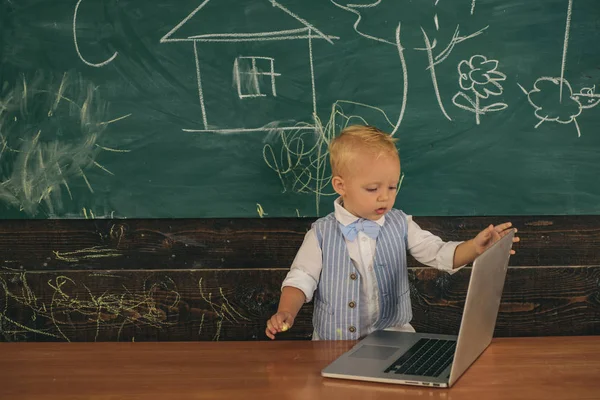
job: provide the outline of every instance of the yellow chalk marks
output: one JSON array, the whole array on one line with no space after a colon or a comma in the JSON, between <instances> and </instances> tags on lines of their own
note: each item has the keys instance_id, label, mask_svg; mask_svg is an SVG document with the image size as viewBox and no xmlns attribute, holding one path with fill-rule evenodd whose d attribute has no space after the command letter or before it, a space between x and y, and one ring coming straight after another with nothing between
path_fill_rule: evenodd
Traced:
<instances>
[{"instance_id":1,"label":"yellow chalk marks","mask_svg":"<svg viewBox=\"0 0 600 400\"><path fill-rule=\"evenodd\" d=\"M121 241L125 234L123 225L119 225L117 229L115 231L115 225L112 225L110 231L109 236L113 239L117 239L117 243L116 247L118 248L120 245ZM111 219L113 216L113 214L111 214Z\"/></svg>"},{"instance_id":2,"label":"yellow chalk marks","mask_svg":"<svg viewBox=\"0 0 600 400\"><path fill-rule=\"evenodd\" d=\"M90 259L112 257L118 257L124 255L113 249L94 246L95 247L86 248L78 250L67 252L52 251L57 259L62 261L73 262L77 262L81 259Z\"/></svg>"},{"instance_id":3,"label":"yellow chalk marks","mask_svg":"<svg viewBox=\"0 0 600 400\"><path fill-rule=\"evenodd\" d=\"M67 73L65 72L61 81L57 94L55 101L52 107L48 112L48 117L52 116L54 111L56 110L61 99L62 99L65 87L65 82L67 77Z\"/></svg>"},{"instance_id":4,"label":"yellow chalk marks","mask_svg":"<svg viewBox=\"0 0 600 400\"><path fill-rule=\"evenodd\" d=\"M230 304L223 291L222 287L219 287L219 292L223 300L223 301L220 305L212 301L212 293L205 294L202 284L202 278L200 278L198 282L198 286L200 294L203 300L208 303L213 312L217 317L217 327L215 335L213 336L213 340L219 341L222 324L225 319L232 323L239 323L238 318L247 321L251 320L241 314ZM202 324L204 321L204 315L203 313ZM200 331L202 326L201 324Z\"/></svg>"},{"instance_id":5,"label":"yellow chalk marks","mask_svg":"<svg viewBox=\"0 0 600 400\"><path fill-rule=\"evenodd\" d=\"M100 121L99 125L107 125L124 119L127 118L133 114L131 113L114 119L109 121L101 122Z\"/></svg>"},{"instance_id":6,"label":"yellow chalk marks","mask_svg":"<svg viewBox=\"0 0 600 400\"><path fill-rule=\"evenodd\" d=\"M103 166L102 165L95 161L93 161L93 164L99 168L103 170L111 175L113 175L114 176L115 174L107 169Z\"/></svg>"},{"instance_id":7,"label":"yellow chalk marks","mask_svg":"<svg viewBox=\"0 0 600 400\"><path fill-rule=\"evenodd\" d=\"M266 215L268 215L264 210L262 206L258 203L256 204L257 208L257 211L260 218L262 218Z\"/></svg>"},{"instance_id":8,"label":"yellow chalk marks","mask_svg":"<svg viewBox=\"0 0 600 400\"><path fill-rule=\"evenodd\" d=\"M100 341L102 331L115 332L118 327L117 341L126 326L148 326L159 328L177 324L169 321L164 308L177 310L181 297L172 278L162 276L159 281L148 283L154 274L150 275L139 290L133 292L121 282L126 278L108 273L92 273L86 276L89 285L69 277L52 272L46 272L53 277L47 280L47 288L40 288L45 294L44 301L38 299L27 278L32 274L27 272L7 271L0 273L0 295L4 304L0 311L0 331L12 335L16 341L19 335L36 334L72 341L70 335L82 328L82 322L87 329L93 324L95 332L94 338ZM14 309L15 305L30 315L32 322L44 317L47 321L35 323L35 328L29 327L22 321L16 321L6 315L9 309ZM103 256L102 251L111 251L106 249L91 248L73 252L63 252L58 255L67 258L77 258ZM226 303L224 308L235 316L237 312ZM92 290L100 287L110 288L104 291ZM103 280L111 280L108 284L100 282Z\"/></svg>"}]
</instances>

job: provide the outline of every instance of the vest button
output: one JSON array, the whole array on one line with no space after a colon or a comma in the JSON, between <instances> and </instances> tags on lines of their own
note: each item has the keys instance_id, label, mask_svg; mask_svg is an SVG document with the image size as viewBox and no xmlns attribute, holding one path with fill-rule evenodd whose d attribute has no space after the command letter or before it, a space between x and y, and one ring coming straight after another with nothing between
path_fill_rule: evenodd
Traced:
<instances>
[{"instance_id":1,"label":"vest button","mask_svg":"<svg viewBox=\"0 0 600 400\"><path fill-rule=\"evenodd\" d=\"M350 332L353 333L357 330L356 329L354 326L350 326L349 329Z\"/></svg>"},{"instance_id":2,"label":"vest button","mask_svg":"<svg viewBox=\"0 0 600 400\"><path fill-rule=\"evenodd\" d=\"M351 301L352 302L348 302L350 303L348 304L350 308L354 308L356 306L355 302Z\"/></svg>"},{"instance_id":3,"label":"vest button","mask_svg":"<svg viewBox=\"0 0 600 400\"><path fill-rule=\"evenodd\" d=\"M350 275L350 279L355 280L357 279L357 274L355 273L351 273Z\"/></svg>"}]
</instances>

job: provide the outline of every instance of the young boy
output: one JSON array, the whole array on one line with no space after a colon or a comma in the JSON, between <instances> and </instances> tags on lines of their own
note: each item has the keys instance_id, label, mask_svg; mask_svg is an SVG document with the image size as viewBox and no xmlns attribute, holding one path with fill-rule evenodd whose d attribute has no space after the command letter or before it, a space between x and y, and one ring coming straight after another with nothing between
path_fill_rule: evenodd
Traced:
<instances>
[{"instance_id":1,"label":"young boy","mask_svg":"<svg viewBox=\"0 0 600 400\"><path fill-rule=\"evenodd\" d=\"M412 315L406 257L407 251L421 263L452 273L462 266L471 262L511 229L511 222L488 227L471 240L464 242L444 242L438 237L420 228L409 215L393 208L400 176L400 162L394 139L376 128L368 126L350 126L342 131L330 144L330 157L333 189L341 196L334 202L334 212L316 221L308 232L282 285L282 292L277 313L267 322L266 335L273 340L277 333L291 328L298 312L303 304L312 300L314 293L313 340L359 339L377 329L415 331L410 325Z\"/></svg>"}]
</instances>

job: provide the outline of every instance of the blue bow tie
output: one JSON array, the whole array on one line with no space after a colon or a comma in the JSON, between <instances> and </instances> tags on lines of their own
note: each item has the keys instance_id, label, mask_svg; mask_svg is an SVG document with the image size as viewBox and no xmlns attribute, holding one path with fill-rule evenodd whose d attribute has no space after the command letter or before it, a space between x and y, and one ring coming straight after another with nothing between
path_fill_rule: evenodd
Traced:
<instances>
[{"instance_id":1,"label":"blue bow tie","mask_svg":"<svg viewBox=\"0 0 600 400\"><path fill-rule=\"evenodd\" d=\"M359 231L363 231L367 235L373 239L376 239L379 233L381 226L375 222L367 219L360 219L350 224L345 226L340 223L340 227L344 237L350 241L354 241L357 236Z\"/></svg>"}]
</instances>

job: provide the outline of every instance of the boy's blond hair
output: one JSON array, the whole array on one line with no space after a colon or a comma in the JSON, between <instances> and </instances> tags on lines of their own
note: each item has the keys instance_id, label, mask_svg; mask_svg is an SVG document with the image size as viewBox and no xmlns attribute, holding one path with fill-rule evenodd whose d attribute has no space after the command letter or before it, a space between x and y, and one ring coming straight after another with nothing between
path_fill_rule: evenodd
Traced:
<instances>
[{"instance_id":1,"label":"boy's blond hair","mask_svg":"<svg viewBox=\"0 0 600 400\"><path fill-rule=\"evenodd\" d=\"M397 139L373 126L354 125L347 127L335 138L331 142L329 146L331 168L333 176L338 176L349 171L349 166L354 157L359 154L371 154L377 157L384 155L392 155L399 157L395 143Z\"/></svg>"}]
</instances>

